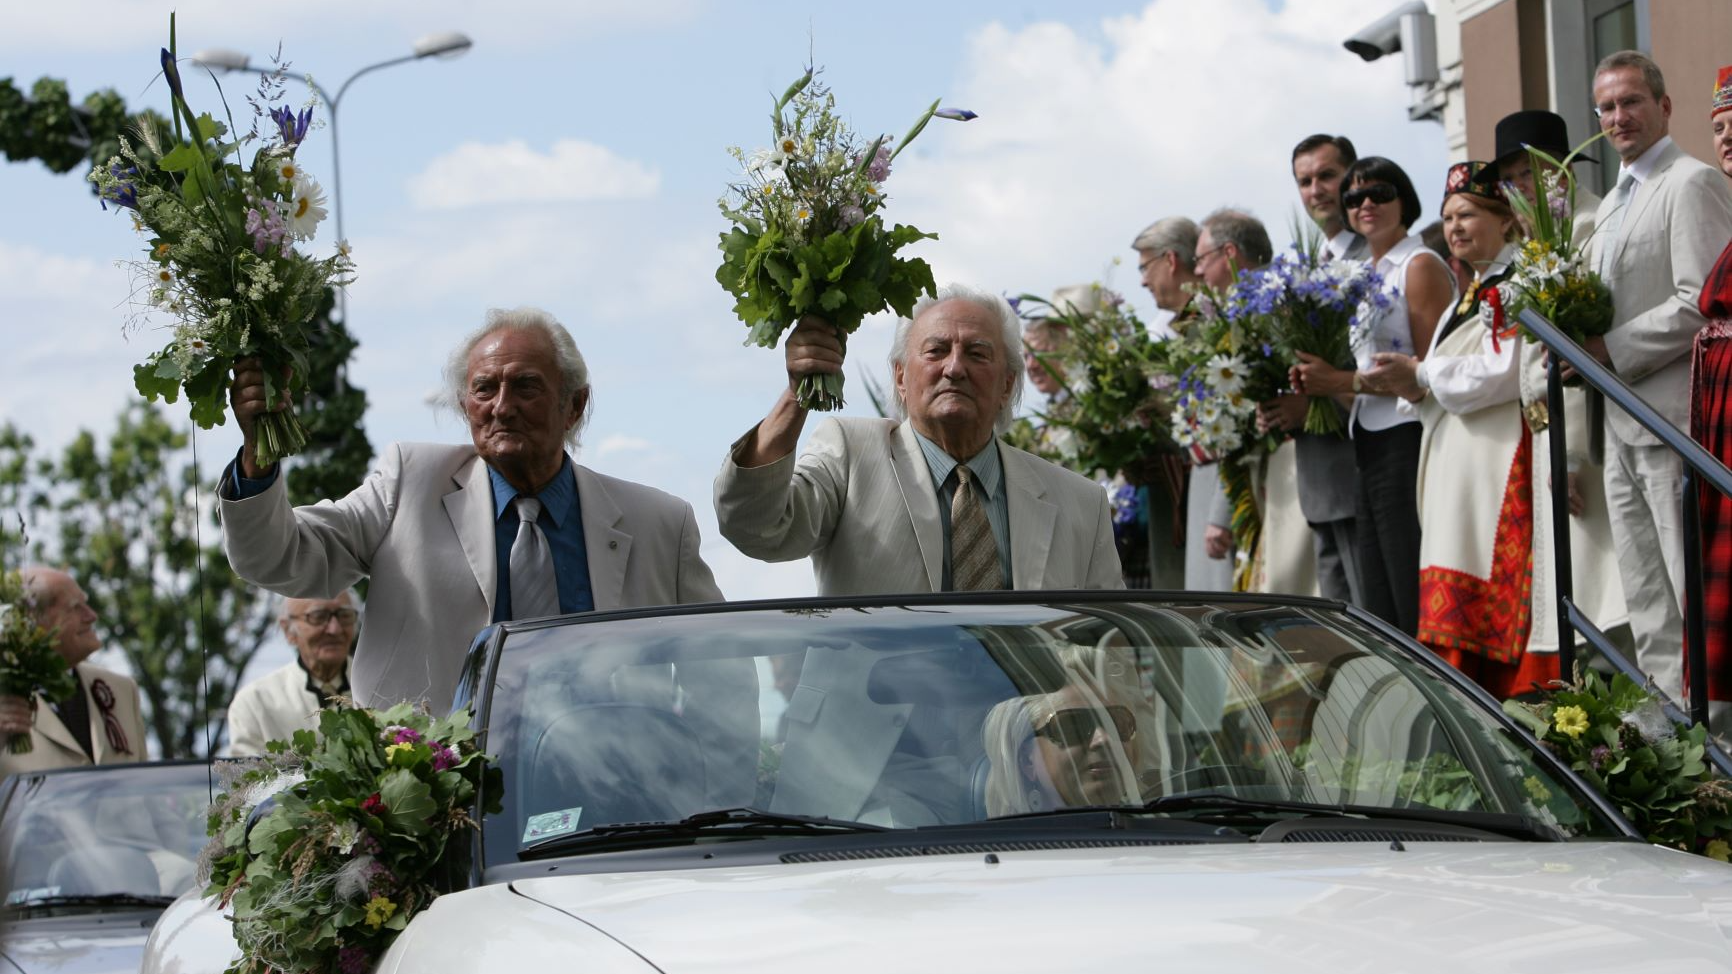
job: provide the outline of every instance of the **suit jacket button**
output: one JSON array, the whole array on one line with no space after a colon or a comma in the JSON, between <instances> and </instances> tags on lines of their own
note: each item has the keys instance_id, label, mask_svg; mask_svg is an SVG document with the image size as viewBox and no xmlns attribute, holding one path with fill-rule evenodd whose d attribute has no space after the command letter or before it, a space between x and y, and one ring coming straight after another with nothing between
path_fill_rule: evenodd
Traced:
<instances>
[{"instance_id":1,"label":"suit jacket button","mask_svg":"<svg viewBox=\"0 0 1732 974\"><path fill-rule=\"evenodd\" d=\"M608 547L611 549L617 549L618 545L617 541L610 540Z\"/></svg>"}]
</instances>

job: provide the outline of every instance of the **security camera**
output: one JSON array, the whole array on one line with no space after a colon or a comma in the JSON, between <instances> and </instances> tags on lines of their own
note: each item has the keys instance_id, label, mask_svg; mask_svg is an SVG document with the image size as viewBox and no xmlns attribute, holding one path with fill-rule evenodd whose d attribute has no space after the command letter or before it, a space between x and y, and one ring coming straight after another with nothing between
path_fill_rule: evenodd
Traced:
<instances>
[{"instance_id":1,"label":"security camera","mask_svg":"<svg viewBox=\"0 0 1732 974\"><path fill-rule=\"evenodd\" d=\"M1368 62L1402 50L1401 35L1401 23L1404 16L1412 14L1429 14L1426 4L1420 0L1410 0L1384 16L1357 31L1344 42L1346 49Z\"/></svg>"}]
</instances>

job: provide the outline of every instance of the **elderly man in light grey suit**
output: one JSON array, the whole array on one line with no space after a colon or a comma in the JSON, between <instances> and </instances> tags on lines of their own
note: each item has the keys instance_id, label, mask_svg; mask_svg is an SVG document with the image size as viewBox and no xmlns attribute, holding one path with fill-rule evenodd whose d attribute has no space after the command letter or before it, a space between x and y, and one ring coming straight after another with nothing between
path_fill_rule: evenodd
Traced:
<instances>
[{"instance_id":1,"label":"elderly man in light grey suit","mask_svg":"<svg viewBox=\"0 0 1732 974\"><path fill-rule=\"evenodd\" d=\"M591 402L588 369L568 331L543 310L494 311L452 354L446 370L447 394L470 428L470 445L393 444L364 483L342 499L290 509L281 472L257 464L254 428L268 403L257 361L239 361L230 397L245 443L219 485L225 549L238 576L291 598L326 598L370 576L368 620L357 647L352 670L353 697L365 707L420 700L441 714L450 706L469 641L490 622L588 610L721 600L711 572L700 556L698 530L690 504L653 488L609 477L572 462L568 454Z\"/></svg>"},{"instance_id":2,"label":"elderly man in light grey suit","mask_svg":"<svg viewBox=\"0 0 1732 974\"><path fill-rule=\"evenodd\" d=\"M229 756L260 756L271 741L290 741L297 730L317 730L319 711L350 693L349 668L360 617L359 602L347 590L330 599L283 599L278 616L279 630L296 654L296 660L240 687L228 707Z\"/></svg>"},{"instance_id":3,"label":"elderly man in light grey suit","mask_svg":"<svg viewBox=\"0 0 1732 974\"><path fill-rule=\"evenodd\" d=\"M1689 352L1697 332L1706 324L1696 305L1705 279L1732 230L1732 201L1718 172L1682 152L1667 135L1671 105L1660 70L1649 57L1629 50L1607 57L1596 69L1592 92L1602 128L1622 161L1617 185L1602 203L1588 257L1609 285L1615 303L1612 329L1603 337L1588 338L1583 347L1614 370L1637 394L1677 427L1689 428ZM1639 664L1674 699L1682 690L1682 594L1681 460L1623 411L1609 406L1606 414L1605 486Z\"/></svg>"},{"instance_id":4,"label":"elderly man in light grey suit","mask_svg":"<svg viewBox=\"0 0 1732 974\"><path fill-rule=\"evenodd\" d=\"M811 557L822 595L871 594L1003 588L1123 588L1121 569L1113 539L1107 495L1097 484L1004 443L996 436L1012 417L1022 386L1019 322L1005 301L995 295L952 284L916 304L912 318L900 321L890 355L895 398L908 419L831 418L820 426L798 460L793 454L808 414L793 395L801 376L842 369L843 349L829 323L808 317L784 341L787 384L767 417L733 445L715 482L715 499L720 531L744 553L769 562Z\"/></svg>"}]
</instances>

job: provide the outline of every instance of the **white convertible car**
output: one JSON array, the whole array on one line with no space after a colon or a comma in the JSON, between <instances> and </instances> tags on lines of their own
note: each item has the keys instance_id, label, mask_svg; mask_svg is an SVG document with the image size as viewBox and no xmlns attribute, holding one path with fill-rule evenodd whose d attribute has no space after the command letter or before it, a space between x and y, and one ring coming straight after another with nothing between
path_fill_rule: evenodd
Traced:
<instances>
[{"instance_id":1,"label":"white convertible car","mask_svg":"<svg viewBox=\"0 0 1732 974\"><path fill-rule=\"evenodd\" d=\"M1453 670L1362 613L1307 599L1119 593L997 593L876 600L810 600L596 614L495 627L478 639L461 693L505 775L506 800L475 838L469 878L413 920L378 966L379 974L570 969L592 973L977 971L1004 974L1100 969L1232 972L1533 972L1732 971L1732 867L1644 843L1616 813ZM216 974L236 956L226 921L211 903L189 896L166 912L148 943L144 974Z\"/></svg>"}]
</instances>

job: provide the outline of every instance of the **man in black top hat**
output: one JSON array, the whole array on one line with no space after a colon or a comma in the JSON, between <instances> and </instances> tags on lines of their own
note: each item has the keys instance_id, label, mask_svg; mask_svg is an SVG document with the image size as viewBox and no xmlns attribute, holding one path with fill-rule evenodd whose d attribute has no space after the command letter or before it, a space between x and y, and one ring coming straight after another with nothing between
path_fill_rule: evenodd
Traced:
<instances>
[{"instance_id":1,"label":"man in black top hat","mask_svg":"<svg viewBox=\"0 0 1732 974\"><path fill-rule=\"evenodd\" d=\"M1515 185L1531 201L1537 201L1534 167L1535 162L1527 151L1530 146L1541 150L1560 162L1572 151L1565 120L1554 112L1543 110L1523 110L1506 116L1498 121L1495 131L1495 160L1475 180L1482 183L1496 182ZM1576 241L1585 241L1592 231L1600 200L1587 181L1577 179L1572 233ZM1599 164L1593 156L1584 154L1571 161ZM1552 170L1552 166L1542 160L1537 163L1543 171Z\"/></svg>"}]
</instances>

